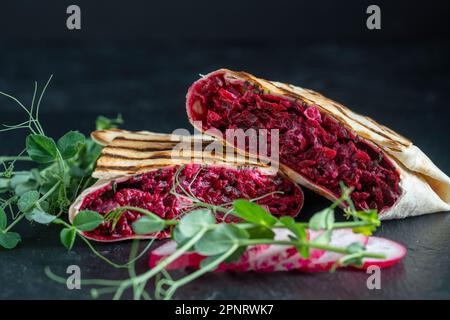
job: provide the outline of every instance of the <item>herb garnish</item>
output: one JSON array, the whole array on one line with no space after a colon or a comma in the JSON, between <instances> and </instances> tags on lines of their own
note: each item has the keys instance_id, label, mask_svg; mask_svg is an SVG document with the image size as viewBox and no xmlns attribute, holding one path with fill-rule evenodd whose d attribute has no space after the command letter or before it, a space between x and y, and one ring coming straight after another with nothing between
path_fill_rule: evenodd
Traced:
<instances>
[{"instance_id":1,"label":"herb garnish","mask_svg":"<svg viewBox=\"0 0 450 320\"><path fill-rule=\"evenodd\" d=\"M290 217L275 217L254 202L259 199L246 200L242 199L220 206L205 203L195 197L188 186L187 190L180 185L179 176L182 166L175 176L172 194L187 201L186 210L180 220L165 220L145 209L133 207L119 207L104 217L95 211L80 211L71 225L60 217L79 193L94 182L91 175L101 149L95 142L76 131L69 131L56 141L45 133L39 121L39 109L44 94L50 82L50 77L36 101L38 88L36 81L30 108L14 97L0 91L0 95L10 99L26 112L29 120L13 125L4 125L0 132L23 129L29 132L24 150L18 156L0 156L0 164L3 169L0 173L0 246L12 250L21 240L20 234L10 231L24 218L42 224L54 223L63 226L59 236L62 243L69 251L73 246L78 235L100 259L115 267L128 269L129 278L124 280L107 280L95 279L81 281L87 285L102 286L91 291L93 298L112 292L115 299L120 299L125 291L131 289L134 299L150 299L151 295L146 290L147 283L152 279L156 279L154 297L169 300L180 287L217 268L220 263L235 261L242 255L247 247L260 244L276 244L296 247L301 256L307 258L313 248L340 253L344 255L336 264L343 265L361 265L364 257L383 258L383 255L367 252L362 244L354 243L345 248L334 247L329 244L332 230L343 228L351 228L356 232L370 235L380 224L376 210L356 211L349 196L351 191L341 184L342 196L329 207L317 213L307 222L298 222ZM138 275L135 270L135 262L142 257L154 241L149 242L144 250L138 255L139 239L133 242L128 262L122 265L114 263L97 251L87 238L83 237L83 232L92 231L105 221L116 223L127 209L144 214L132 224L135 234L147 234L171 228L173 238L177 244L177 250L149 271ZM188 251L193 251L207 257L196 271L179 279L174 279L165 269L169 264ZM123 122L120 116L114 120L99 116L96 123L98 130L115 127ZM345 215L354 221L334 222L334 208L345 203ZM242 222L228 223L217 223L216 212L235 215ZM273 228L286 228L293 232L289 240L275 240ZM16 164L23 161L37 163L35 168L25 171L15 171ZM306 228L323 231L320 236L312 240L307 240ZM46 273L51 279L66 284L66 279L55 275L46 267Z\"/></svg>"},{"instance_id":2,"label":"herb garnish","mask_svg":"<svg viewBox=\"0 0 450 320\"><path fill-rule=\"evenodd\" d=\"M39 119L40 106L45 92L53 76L51 76L38 96L38 83L35 81L33 97L29 107L13 96L0 91L0 95L9 99L25 112L27 120L18 124L10 125L1 125L0 132L23 129L28 131L25 144L25 149L16 156L0 156L0 248L13 249L21 240L20 234L11 230L25 218L30 221L42 224L56 223L63 224L68 224L57 217L66 212L69 206L82 190L91 185L95 181L90 177L96 161L100 154L101 146L77 131L69 131L56 141L52 138L46 135ZM69 249L73 246L77 231L84 231L87 227L81 223L75 229L69 225L61 231L60 238L64 246ZM96 121L97 129L106 129L114 127L123 122L120 115L115 119L111 119L101 116ZM17 163L25 161L35 164L34 168L24 171L16 171ZM93 214L88 218L92 220Z\"/></svg>"}]
</instances>

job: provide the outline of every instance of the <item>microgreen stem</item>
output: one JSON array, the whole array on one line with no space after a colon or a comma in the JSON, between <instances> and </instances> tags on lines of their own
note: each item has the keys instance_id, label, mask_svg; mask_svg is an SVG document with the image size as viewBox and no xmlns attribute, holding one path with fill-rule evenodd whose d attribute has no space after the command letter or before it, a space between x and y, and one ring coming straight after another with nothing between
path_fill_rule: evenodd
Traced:
<instances>
[{"instance_id":1,"label":"microgreen stem","mask_svg":"<svg viewBox=\"0 0 450 320\"><path fill-rule=\"evenodd\" d=\"M9 161L33 161L30 157L26 156L3 156L1 157L0 158L0 162Z\"/></svg>"},{"instance_id":2,"label":"microgreen stem","mask_svg":"<svg viewBox=\"0 0 450 320\"><path fill-rule=\"evenodd\" d=\"M54 186L45 193L38 201L38 203L39 203L45 200L51 195L52 195L55 190L60 186L61 182L62 181L58 181L58 182L54 184Z\"/></svg>"},{"instance_id":3,"label":"microgreen stem","mask_svg":"<svg viewBox=\"0 0 450 320\"><path fill-rule=\"evenodd\" d=\"M121 206L123 207L119 207L118 209L126 211L128 210L135 211L156 219L161 219L159 216L145 209L137 207L129 206ZM177 221L173 220L165 220L165 223L168 225L173 225L177 224Z\"/></svg>"},{"instance_id":4,"label":"microgreen stem","mask_svg":"<svg viewBox=\"0 0 450 320\"><path fill-rule=\"evenodd\" d=\"M21 213L21 214L17 216L15 220L7 227L1 232L6 233L10 230L25 217L26 214L25 213Z\"/></svg>"},{"instance_id":5,"label":"microgreen stem","mask_svg":"<svg viewBox=\"0 0 450 320\"><path fill-rule=\"evenodd\" d=\"M178 288L198 278L206 273L211 271L215 269L218 265L224 261L229 257L239 248L239 244L236 243L228 250L223 254L218 257L206 265L192 273L187 276L175 281L172 281L170 287L167 291L164 298L166 300L170 299Z\"/></svg>"},{"instance_id":6,"label":"microgreen stem","mask_svg":"<svg viewBox=\"0 0 450 320\"><path fill-rule=\"evenodd\" d=\"M115 280L95 279L85 279L87 280L82 280L80 281L82 285L96 285L108 287L116 287L122 283L122 281L120 280ZM66 278L58 276L51 271L50 267L46 266L44 270L46 275L52 280L59 283L64 284L66 284L67 280Z\"/></svg>"},{"instance_id":7,"label":"microgreen stem","mask_svg":"<svg viewBox=\"0 0 450 320\"><path fill-rule=\"evenodd\" d=\"M112 266L119 269L122 268L127 268L133 263L138 260L146 253L153 243L153 238L147 245L139 255L138 255L133 259L124 264L118 264L112 261L97 251L90 241L79 232L80 238L82 239L95 255Z\"/></svg>"},{"instance_id":8,"label":"microgreen stem","mask_svg":"<svg viewBox=\"0 0 450 320\"><path fill-rule=\"evenodd\" d=\"M162 261L156 266L149 271L138 276L134 278L123 281L120 285L113 298L116 300L120 298L123 293L125 289L131 286L135 283L141 283L146 282L157 274L163 269L167 266L174 261L188 250L198 241L199 241L208 230L209 228L205 226L193 237L168 257Z\"/></svg>"}]
</instances>

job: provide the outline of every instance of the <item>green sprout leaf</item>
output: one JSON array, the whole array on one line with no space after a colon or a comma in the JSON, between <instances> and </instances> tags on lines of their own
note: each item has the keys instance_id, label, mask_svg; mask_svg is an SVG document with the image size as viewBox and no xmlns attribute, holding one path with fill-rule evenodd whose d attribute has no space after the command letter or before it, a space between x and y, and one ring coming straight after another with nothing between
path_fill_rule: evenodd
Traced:
<instances>
[{"instance_id":1,"label":"green sprout leaf","mask_svg":"<svg viewBox=\"0 0 450 320\"><path fill-rule=\"evenodd\" d=\"M35 179L33 176L32 172L23 172L16 174L15 173L12 177L10 181L10 188L13 189L15 194L19 196L29 191L35 190L39 187L39 183Z\"/></svg>"},{"instance_id":2,"label":"green sprout leaf","mask_svg":"<svg viewBox=\"0 0 450 320\"><path fill-rule=\"evenodd\" d=\"M247 239L249 236L245 230L240 228L235 225L231 224L221 224L216 228L209 231L195 244L195 249L199 254L207 256L212 256L217 255L223 253L227 251L235 244L241 239Z\"/></svg>"},{"instance_id":3,"label":"green sprout leaf","mask_svg":"<svg viewBox=\"0 0 450 320\"><path fill-rule=\"evenodd\" d=\"M234 200L233 204L235 211L235 215L246 221L266 227L272 227L278 220L274 217L263 208L259 205L244 199L239 199L235 201Z\"/></svg>"},{"instance_id":4,"label":"green sprout leaf","mask_svg":"<svg viewBox=\"0 0 450 320\"><path fill-rule=\"evenodd\" d=\"M33 208L28 214L27 212L27 218L41 224L48 224L52 222L56 219L56 216L52 215L47 213L41 209L37 208Z\"/></svg>"},{"instance_id":5,"label":"green sprout leaf","mask_svg":"<svg viewBox=\"0 0 450 320\"><path fill-rule=\"evenodd\" d=\"M63 136L59 139L57 143L57 147L63 159L68 159L73 157L77 154L81 147L85 142L85 138L83 134L82 134L77 131L69 131Z\"/></svg>"},{"instance_id":6,"label":"green sprout leaf","mask_svg":"<svg viewBox=\"0 0 450 320\"><path fill-rule=\"evenodd\" d=\"M8 232L6 233L0 233L0 246L6 249L12 249L16 247L17 245L21 240L21 238L19 234L15 232Z\"/></svg>"},{"instance_id":7,"label":"green sprout leaf","mask_svg":"<svg viewBox=\"0 0 450 320\"><path fill-rule=\"evenodd\" d=\"M33 209L40 197L40 196L39 192L35 191L28 191L20 196L20 197L17 204L20 211L24 213L26 213Z\"/></svg>"},{"instance_id":8,"label":"green sprout leaf","mask_svg":"<svg viewBox=\"0 0 450 320\"><path fill-rule=\"evenodd\" d=\"M108 118L104 116L101 116L97 117L96 122L96 129L99 130L104 130L118 127L118 125L123 124L123 119L121 115L120 114L114 119Z\"/></svg>"},{"instance_id":9,"label":"green sprout leaf","mask_svg":"<svg viewBox=\"0 0 450 320\"><path fill-rule=\"evenodd\" d=\"M354 242L347 246L347 251L348 249L350 254L351 252L351 254L363 251L365 248L364 244L363 244L360 242Z\"/></svg>"},{"instance_id":10,"label":"green sprout leaf","mask_svg":"<svg viewBox=\"0 0 450 320\"><path fill-rule=\"evenodd\" d=\"M307 242L307 233L305 228L301 225L295 222L295 221L292 217L286 216L282 216L279 220L282 224L286 226L295 236L295 237L303 242ZM302 257L307 258L309 257L310 253L309 247L303 245L301 246L295 246Z\"/></svg>"},{"instance_id":11,"label":"green sprout leaf","mask_svg":"<svg viewBox=\"0 0 450 320\"><path fill-rule=\"evenodd\" d=\"M188 213L181 219L178 226L181 233L186 237L191 237L193 236L202 229L207 226L215 224L216 220L214 216L210 210L201 209L199 210L195 210Z\"/></svg>"},{"instance_id":12,"label":"green sprout leaf","mask_svg":"<svg viewBox=\"0 0 450 320\"><path fill-rule=\"evenodd\" d=\"M3 208L0 208L0 231L2 231L6 228L7 224L7 216Z\"/></svg>"},{"instance_id":13,"label":"green sprout leaf","mask_svg":"<svg viewBox=\"0 0 450 320\"><path fill-rule=\"evenodd\" d=\"M65 228L61 230L60 235L60 240L63 245L69 250L71 250L74 244L76 237L76 229L74 228Z\"/></svg>"},{"instance_id":14,"label":"green sprout leaf","mask_svg":"<svg viewBox=\"0 0 450 320\"><path fill-rule=\"evenodd\" d=\"M104 220L103 216L98 213L94 211L88 210L83 210L85 211L80 211L75 217L73 221L73 224L78 230L83 231L91 231L98 227Z\"/></svg>"},{"instance_id":15,"label":"green sprout leaf","mask_svg":"<svg viewBox=\"0 0 450 320\"><path fill-rule=\"evenodd\" d=\"M327 230L325 231L324 231L318 236L312 240L313 243L320 244L328 244L331 242L332 230Z\"/></svg>"},{"instance_id":16,"label":"green sprout leaf","mask_svg":"<svg viewBox=\"0 0 450 320\"><path fill-rule=\"evenodd\" d=\"M239 246L233 253L233 254L228 257L224 262L228 263L237 262L242 255L246 252L247 248L247 246ZM264 229L267 230L269 229Z\"/></svg>"},{"instance_id":17,"label":"green sprout leaf","mask_svg":"<svg viewBox=\"0 0 450 320\"><path fill-rule=\"evenodd\" d=\"M57 159L58 152L56 144L53 139L39 134L32 134L27 137L26 142L26 149L29 156L35 161L39 163L43 163L43 164L52 162Z\"/></svg>"},{"instance_id":18,"label":"green sprout leaf","mask_svg":"<svg viewBox=\"0 0 450 320\"><path fill-rule=\"evenodd\" d=\"M367 225L369 226L365 226L355 227L352 229L354 233L359 233L368 236L372 235L375 230L376 230L376 226L374 225Z\"/></svg>"},{"instance_id":19,"label":"green sprout leaf","mask_svg":"<svg viewBox=\"0 0 450 320\"><path fill-rule=\"evenodd\" d=\"M172 231L172 239L177 243L177 247L181 247L182 246L188 241L189 241L190 237L187 237L182 234L180 230L179 225L177 225ZM190 250L191 249L187 250L190 251Z\"/></svg>"},{"instance_id":20,"label":"green sprout leaf","mask_svg":"<svg viewBox=\"0 0 450 320\"><path fill-rule=\"evenodd\" d=\"M307 233L305 227L295 222L295 221L292 217L286 216L284 216L279 219L281 223L287 227L290 231L294 233L295 236L299 239L303 241L307 241Z\"/></svg>"},{"instance_id":21,"label":"green sprout leaf","mask_svg":"<svg viewBox=\"0 0 450 320\"><path fill-rule=\"evenodd\" d=\"M373 210L361 211L353 211L351 212L352 216L363 221L371 222L372 223L377 226L381 225L380 224L380 221L378 215L378 213L376 209L371 209Z\"/></svg>"},{"instance_id":22,"label":"green sprout leaf","mask_svg":"<svg viewBox=\"0 0 450 320\"><path fill-rule=\"evenodd\" d=\"M349 251L349 254L344 256L338 261L338 265L345 266L349 265L353 265L357 267L361 267L363 264L363 253L365 249L364 245L363 244L358 242L354 242L345 248Z\"/></svg>"},{"instance_id":23,"label":"green sprout leaf","mask_svg":"<svg viewBox=\"0 0 450 320\"><path fill-rule=\"evenodd\" d=\"M8 191L9 191L10 187L10 179L8 178L1 178L0 176L0 194L4 193ZM0 175L1 177L1 173Z\"/></svg>"},{"instance_id":24,"label":"green sprout leaf","mask_svg":"<svg viewBox=\"0 0 450 320\"><path fill-rule=\"evenodd\" d=\"M251 239L273 239L275 235L274 231L265 227L259 226L258 227L257 225L248 229L247 230L248 234Z\"/></svg>"},{"instance_id":25,"label":"green sprout leaf","mask_svg":"<svg viewBox=\"0 0 450 320\"><path fill-rule=\"evenodd\" d=\"M163 219L146 216L144 216L136 220L132 225L133 231L137 234L148 234L161 231L165 228L165 223Z\"/></svg>"},{"instance_id":26,"label":"green sprout leaf","mask_svg":"<svg viewBox=\"0 0 450 320\"><path fill-rule=\"evenodd\" d=\"M312 216L312 217L309 221L309 228L316 231L325 229L328 230L332 229L334 222L334 210L331 208L325 208Z\"/></svg>"},{"instance_id":27,"label":"green sprout leaf","mask_svg":"<svg viewBox=\"0 0 450 320\"><path fill-rule=\"evenodd\" d=\"M210 256L209 256L204 259L200 262L200 268L204 268L208 266L210 264L217 260L217 259L221 257L221 254L216 255Z\"/></svg>"}]
</instances>

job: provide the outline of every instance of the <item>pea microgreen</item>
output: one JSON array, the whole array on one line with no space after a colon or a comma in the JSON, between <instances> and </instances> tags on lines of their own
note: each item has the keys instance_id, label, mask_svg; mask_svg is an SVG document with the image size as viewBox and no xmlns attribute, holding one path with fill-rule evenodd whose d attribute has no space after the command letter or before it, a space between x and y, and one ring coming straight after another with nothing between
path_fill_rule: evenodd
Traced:
<instances>
[{"instance_id":1,"label":"pea microgreen","mask_svg":"<svg viewBox=\"0 0 450 320\"><path fill-rule=\"evenodd\" d=\"M273 193L249 200L239 199L231 203L216 205L203 202L194 195L191 189L193 180L185 187L181 184L180 176L183 166L179 167L175 175L171 193L182 200L189 200L180 219L166 220L145 209L130 206L116 208L104 216L96 212L87 210L81 211L74 217L72 225L59 217L61 213L67 212L68 206L82 191L94 183L91 174L102 149L93 140L76 131L69 131L57 140L47 136L39 120L39 111L43 96L50 82L51 76L38 96L38 85L35 81L33 98L29 107L13 96L0 91L1 95L18 105L27 115L26 122L0 127L0 132L25 129L28 133L23 150L16 156L0 156L0 246L6 249L13 249L21 240L20 234L10 231L25 218L36 223L61 225L60 240L66 249L71 250L78 236L100 259L115 267L128 269L129 278L124 280L104 280L100 279L82 280L85 284L102 286L92 290L93 297L114 293L113 298L120 299L126 290L131 289L135 299L148 299L152 297L146 290L146 285L152 279L156 279L154 297L170 299L180 287L215 269L223 262L236 261L251 246L261 244L287 245L295 247L303 257L308 257L311 248L341 253L343 257L338 261L338 265L360 265L365 257L384 258L379 254L367 252L362 244L355 243L343 248L337 248L330 245L331 231L341 228L351 228L356 232L371 234L380 224L376 210L357 211L349 197L352 190L341 184L342 194L331 206L318 212L307 222L298 222L290 217L276 218L256 202ZM93 230L103 223L111 223L114 228L126 211L138 212L142 215L132 225L134 232L141 235L162 231L171 227L171 234L177 245L177 250L150 270L141 274L136 274L135 263L152 246L152 241L138 254L139 241L133 242L128 263L117 264L98 252L83 233ZM196 252L208 257L202 261L199 270L175 280L167 271L166 267L187 252ZM98 130L116 127L123 123L122 116L112 119L100 116L95 123ZM238 217L241 221L228 224L218 223L215 216L217 212ZM335 222L334 209L338 206L345 206L345 216L353 221ZM274 228L286 228L292 233L287 240L276 240ZM313 240L308 240L306 231L307 227L322 233ZM35 163L35 168L20 171L16 169L21 162ZM55 275L46 267L46 273L51 279L66 284L66 279Z\"/></svg>"},{"instance_id":2,"label":"pea microgreen","mask_svg":"<svg viewBox=\"0 0 450 320\"><path fill-rule=\"evenodd\" d=\"M0 133L15 130L26 130L27 134L23 150L16 156L0 156L0 247L12 249L20 242L20 234L9 231L25 218L30 221L42 224L59 223L63 220L57 219L60 214L67 212L68 207L82 190L92 185L95 181L90 177L102 148L91 139L86 139L84 135L77 131L69 131L55 141L52 137L47 136L40 122L39 117L40 106L45 92L52 78L51 76L39 94L37 81L34 85L34 91L31 103L28 107L18 99L6 93L0 91L0 95L8 99L25 112L27 119L23 123L0 126ZM67 248L71 248L77 233L81 235L83 231L91 230L103 222L103 217L95 212L91 212L88 217L84 213L77 216L73 229L67 224L65 231L61 235L61 241ZM117 126L123 122L122 118L111 119L101 116L96 121L97 129L106 129ZM22 162L35 163L33 168L20 171L16 169Z\"/></svg>"},{"instance_id":3,"label":"pea microgreen","mask_svg":"<svg viewBox=\"0 0 450 320\"><path fill-rule=\"evenodd\" d=\"M334 215L334 208L348 199L350 194L346 188L342 196L328 208L324 209L313 215L309 222L297 222L291 217L282 217L278 218L272 215L259 205L249 200L240 199L233 202L232 208L220 206L213 206L193 197L191 193L178 194L182 198L189 197L194 201L195 205L178 220L163 220L152 213L140 208L126 207L115 208L114 212L122 212L126 210L140 211L143 215L133 224L133 229L140 234L146 234L164 229L173 226L172 237L177 243L177 250L150 270L139 275L130 269L130 278L112 283L108 280L94 279L88 280L88 284L103 286L103 288L95 289L95 296L108 293L114 293L114 299L120 299L126 289L132 289L134 299L148 299L151 295L144 289L151 279L155 279L155 298L170 299L179 288L208 272L213 271L220 264L238 260L249 246L261 244L272 244L294 246L303 257L307 258L312 248L340 253L344 256L334 266L360 265L365 257L383 258L383 255L367 252L364 246L360 243L354 243L346 247L333 247L330 243L332 231L336 229L345 228L376 227L379 223L378 219L374 219L373 213L364 214L360 212L356 213L349 208L349 217L353 217L353 221L343 222L335 222ZM165 269L171 262L188 252L195 252L207 257L200 264L200 268L192 273L175 280ZM241 222L229 223L217 223L214 212L231 212L232 214L240 218ZM286 228L292 232L287 240L281 240L275 239L274 228ZM321 233L312 240L308 240L306 228L313 227ZM57 281L62 280L47 269L47 275Z\"/></svg>"}]
</instances>

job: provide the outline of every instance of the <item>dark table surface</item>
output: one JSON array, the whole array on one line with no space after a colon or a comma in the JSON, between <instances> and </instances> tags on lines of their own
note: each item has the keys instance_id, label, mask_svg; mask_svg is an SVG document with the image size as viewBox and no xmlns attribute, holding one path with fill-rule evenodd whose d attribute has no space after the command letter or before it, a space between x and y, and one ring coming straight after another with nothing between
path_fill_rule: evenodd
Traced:
<instances>
[{"instance_id":1,"label":"dark table surface","mask_svg":"<svg viewBox=\"0 0 450 320\"><path fill-rule=\"evenodd\" d=\"M441 42L406 44L367 44L337 43L270 46L262 43L209 45L198 43L164 43L145 46L129 42L117 46L99 42L81 46L76 43L55 42L2 45L0 57L0 89L30 102L34 80L44 83L51 72L55 76L43 102L41 118L48 135L58 137L69 129L77 129L87 134L92 128L97 115L113 116L120 111L125 119L124 128L133 130L146 129L154 131L169 132L177 128L190 128L185 116L184 99L187 88L198 76L220 67L247 71L266 78L287 82L316 90L387 125L413 140L445 172L450 173L450 154L448 146L450 86L449 47ZM407 219L384 222L377 234L401 242L409 251L403 262L382 272L381 290L368 290L366 286L367 273L342 270L333 274L276 273L268 274L246 273L226 273L210 274L179 290L175 297L189 299L345 299L350 298L377 299L450 298L450 216L446 212ZM112 268L94 256L83 243L77 242L73 250L68 253L59 243L59 229L55 226L45 227L24 222L15 230L22 234L23 242L12 251L0 250L0 298L67 299L89 299L89 287L74 291L51 281L44 275L44 267L48 266L63 276L68 265L80 265L83 278L126 278L126 272ZM15 154L23 149L24 133L1 134L0 154ZM130 243L97 244L98 251L116 261L126 261ZM0 123L12 123L23 121L25 115L8 101L0 98ZM299 219L306 219L314 210L327 206L327 201L307 191L305 206ZM145 257L138 265L138 270L145 271L147 262Z\"/></svg>"}]
</instances>

